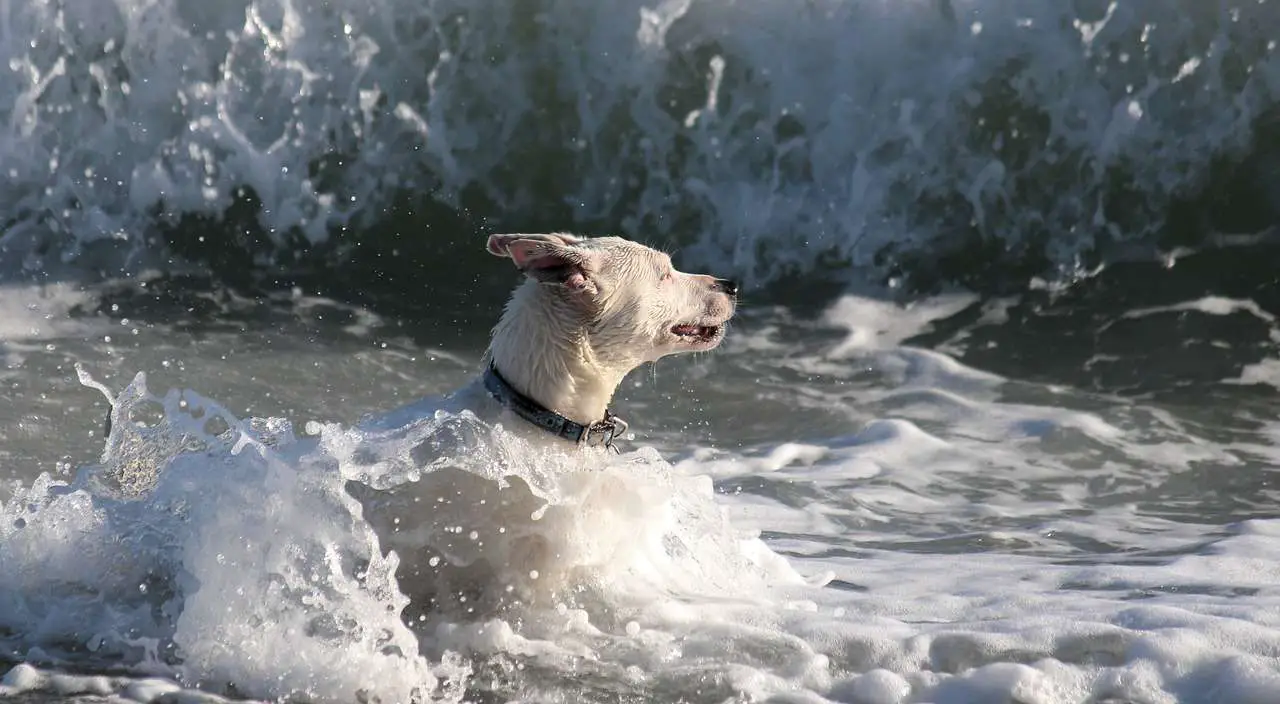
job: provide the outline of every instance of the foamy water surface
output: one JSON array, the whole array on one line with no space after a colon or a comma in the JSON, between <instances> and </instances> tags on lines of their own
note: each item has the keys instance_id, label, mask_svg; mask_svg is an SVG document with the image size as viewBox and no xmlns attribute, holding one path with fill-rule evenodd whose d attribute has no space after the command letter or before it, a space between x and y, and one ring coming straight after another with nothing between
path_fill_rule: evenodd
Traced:
<instances>
[{"instance_id":1,"label":"foamy water surface","mask_svg":"<svg viewBox=\"0 0 1280 704\"><path fill-rule=\"evenodd\" d=\"M208 316L56 287L14 289L5 343L4 475L12 478L0 513L0 633L10 668L2 691L55 698L89 696L409 701L970 702L1271 702L1280 688L1280 554L1273 471L1277 428L1262 390L1276 358L1229 359L1213 393L1236 394L1233 407L1197 408L1198 389L1179 396L1128 393L1115 384L1060 383L971 366L1007 344L1047 357L1056 351L1024 344L1026 301L953 294L902 305L848 293L815 314L748 305L722 351L636 373L618 399L636 434L626 453L593 461L540 455L466 413L442 409L387 428L360 418L464 383L476 370L482 335L422 342L423 325L299 292L256 300L211 293ZM1270 330L1275 320L1247 299L1201 298L1114 312L1109 330L1122 336L1157 318L1190 346L1187 319ZM81 382L104 383L117 406L115 427L103 448L100 433L106 398Z\"/></svg>"}]
</instances>

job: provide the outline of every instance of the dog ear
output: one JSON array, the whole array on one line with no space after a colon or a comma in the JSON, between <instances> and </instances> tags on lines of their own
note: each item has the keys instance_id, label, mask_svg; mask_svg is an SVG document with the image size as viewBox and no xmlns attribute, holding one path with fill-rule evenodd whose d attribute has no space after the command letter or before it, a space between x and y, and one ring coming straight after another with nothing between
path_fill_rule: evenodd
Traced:
<instances>
[{"instance_id":1,"label":"dog ear","mask_svg":"<svg viewBox=\"0 0 1280 704\"><path fill-rule=\"evenodd\" d=\"M538 234L525 234L500 234L490 235L487 242L487 249L491 254L501 257L511 257L508 248L511 243L518 240L530 240L555 244L570 246L580 243L582 240L572 235L564 233Z\"/></svg>"},{"instance_id":2,"label":"dog ear","mask_svg":"<svg viewBox=\"0 0 1280 704\"><path fill-rule=\"evenodd\" d=\"M589 275L589 253L572 246L580 240L569 235L553 234L512 234L490 236L487 243L488 252L497 256L509 257L521 271L531 278L543 283L560 285L573 291L595 293L596 287Z\"/></svg>"}]
</instances>

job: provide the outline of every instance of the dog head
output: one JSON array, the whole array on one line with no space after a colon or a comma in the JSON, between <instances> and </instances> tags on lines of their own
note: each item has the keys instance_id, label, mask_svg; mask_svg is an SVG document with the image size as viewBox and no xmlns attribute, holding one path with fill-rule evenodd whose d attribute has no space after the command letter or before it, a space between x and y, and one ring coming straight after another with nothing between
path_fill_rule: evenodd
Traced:
<instances>
[{"instance_id":1,"label":"dog head","mask_svg":"<svg viewBox=\"0 0 1280 704\"><path fill-rule=\"evenodd\" d=\"M711 350L723 340L726 324L735 312L737 284L708 275L677 272L668 255L637 243L617 237L580 238L565 234L505 234L490 236L487 246L491 254L512 259L518 269L562 303L565 309L580 317L595 353L621 361L628 360L636 364L678 353Z\"/></svg>"}]
</instances>

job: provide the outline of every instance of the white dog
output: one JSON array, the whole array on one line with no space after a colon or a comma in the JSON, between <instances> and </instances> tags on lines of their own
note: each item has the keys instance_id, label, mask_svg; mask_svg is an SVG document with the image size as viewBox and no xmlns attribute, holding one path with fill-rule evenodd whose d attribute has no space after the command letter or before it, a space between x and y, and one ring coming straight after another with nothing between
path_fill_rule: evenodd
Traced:
<instances>
[{"instance_id":1,"label":"white dog","mask_svg":"<svg viewBox=\"0 0 1280 704\"><path fill-rule=\"evenodd\" d=\"M529 279L515 291L492 335L485 386L508 410L566 440L584 445L608 445L625 427L607 408L623 377L641 365L675 353L709 350L719 345L735 308L736 284L728 280L676 271L668 255L617 237L582 239L563 234L537 235L514 234L489 237L488 252L511 260Z\"/></svg>"},{"instance_id":2,"label":"white dog","mask_svg":"<svg viewBox=\"0 0 1280 704\"><path fill-rule=\"evenodd\" d=\"M607 409L623 377L640 365L676 353L709 350L719 345L735 308L736 286L732 281L675 271L668 255L617 237L579 238L564 234L514 234L490 236L487 247L493 255L509 258L527 278L515 291L493 333L483 377L444 399L425 399L363 425L379 440L351 456L370 466L432 467L409 483L352 487L384 544L399 553L401 586L424 611L450 607L471 614L510 599L526 599L553 590L570 578L573 537L592 510L604 515L627 510L627 502L611 499L605 474L561 475L562 481L600 482L586 503L549 507L525 478L539 476L539 470L516 471L512 464L539 464L520 447L548 450L569 460L546 465L563 469L594 466L593 455L611 447L627 426ZM489 426L499 424L522 439L516 447L500 441L467 417Z\"/></svg>"},{"instance_id":3,"label":"white dog","mask_svg":"<svg viewBox=\"0 0 1280 704\"><path fill-rule=\"evenodd\" d=\"M488 238L487 250L496 256L510 258L527 279L514 293L494 331L486 357L488 364L480 383L483 393L474 385L454 394L455 407L465 408L486 419L500 420L512 413L520 420L503 426L530 439L549 436L581 447L610 447L628 426L608 409L612 398L623 377L639 366L671 354L711 350L723 341L726 324L735 312L737 285L729 280L677 271L666 254L618 237L581 238L566 234L501 234ZM394 427L417 414L418 403L379 419L377 427ZM492 400L501 407L494 415Z\"/></svg>"}]
</instances>

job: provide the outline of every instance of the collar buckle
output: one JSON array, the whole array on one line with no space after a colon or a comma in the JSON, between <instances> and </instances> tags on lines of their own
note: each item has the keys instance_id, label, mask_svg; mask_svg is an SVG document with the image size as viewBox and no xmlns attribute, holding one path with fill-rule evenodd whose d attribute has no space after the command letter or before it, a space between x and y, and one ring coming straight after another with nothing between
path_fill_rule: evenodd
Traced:
<instances>
[{"instance_id":1,"label":"collar buckle","mask_svg":"<svg viewBox=\"0 0 1280 704\"><path fill-rule=\"evenodd\" d=\"M620 451L615 444L615 440L624 436L629 427L627 423L607 409L605 419L585 427L578 440L577 445L600 445L613 450L620 454ZM594 439L599 436L599 441Z\"/></svg>"}]
</instances>

